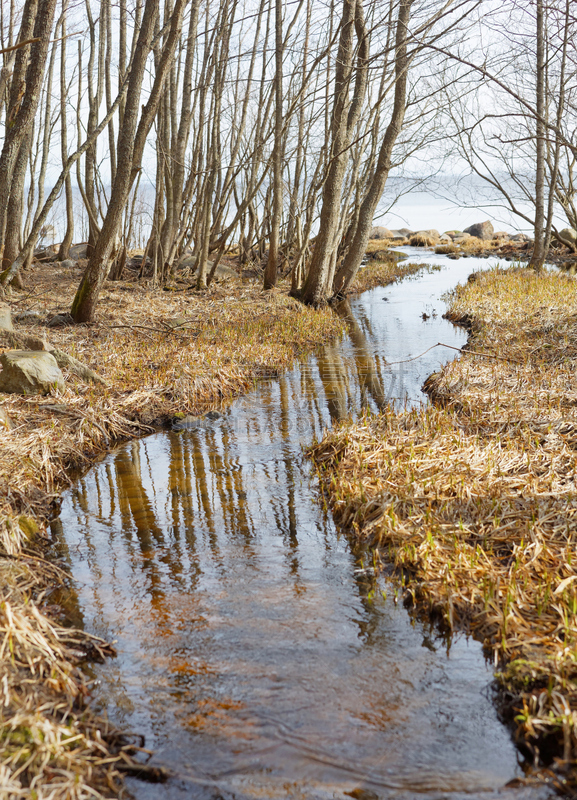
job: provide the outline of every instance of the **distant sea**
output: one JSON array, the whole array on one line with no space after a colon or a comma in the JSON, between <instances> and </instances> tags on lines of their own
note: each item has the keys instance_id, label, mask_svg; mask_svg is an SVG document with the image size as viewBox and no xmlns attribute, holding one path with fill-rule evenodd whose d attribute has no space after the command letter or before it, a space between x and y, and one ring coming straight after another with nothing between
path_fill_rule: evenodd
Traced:
<instances>
[{"instance_id":1,"label":"distant sea","mask_svg":"<svg viewBox=\"0 0 577 800\"><path fill-rule=\"evenodd\" d=\"M496 230L531 233L531 225L502 206L502 201L495 195L491 196L486 184L478 179L453 179L450 175L439 178L423 180L403 178L390 179L375 218L375 224L394 229L407 227L413 230L436 229L440 232L456 229L462 230L477 222L490 220ZM134 225L132 246L143 247L149 235L154 203L154 187L150 184L140 185ZM62 196L54 206L48 220L53 227L54 241L60 241L64 234L65 217L64 212L64 201ZM79 195L75 192L75 211L76 221L75 241L84 241L87 235L87 220ZM531 217L533 212L529 203L518 200L518 208ZM556 224L562 228L567 226L567 221L557 217Z\"/></svg>"}]
</instances>

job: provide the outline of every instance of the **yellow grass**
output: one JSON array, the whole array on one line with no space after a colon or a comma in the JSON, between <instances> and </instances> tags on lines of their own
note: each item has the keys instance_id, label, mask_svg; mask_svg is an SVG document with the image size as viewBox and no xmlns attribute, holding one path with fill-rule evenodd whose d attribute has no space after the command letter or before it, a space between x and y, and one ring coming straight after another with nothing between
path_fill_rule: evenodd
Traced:
<instances>
[{"instance_id":1,"label":"yellow grass","mask_svg":"<svg viewBox=\"0 0 577 800\"><path fill-rule=\"evenodd\" d=\"M411 263L407 261L397 261L394 255L390 259L382 261L378 260L369 261L366 266L362 267L358 272L354 280L349 287L349 292L353 294L357 294L379 286L384 286L394 282L421 269L423 265Z\"/></svg>"},{"instance_id":2,"label":"yellow grass","mask_svg":"<svg viewBox=\"0 0 577 800\"><path fill-rule=\"evenodd\" d=\"M554 754L559 767L571 770L564 786L575 784L577 753L577 468L577 281L562 275L497 269L481 274L453 294L450 316L472 326L470 348L496 358L465 354L428 381L428 389L438 406L397 413L389 409L381 415L347 423L327 435L312 451L337 521L377 548L383 560L392 562L403 579L407 598L451 628L468 630L481 640L494 659L503 702L515 725L518 742L541 764Z\"/></svg>"}]
</instances>

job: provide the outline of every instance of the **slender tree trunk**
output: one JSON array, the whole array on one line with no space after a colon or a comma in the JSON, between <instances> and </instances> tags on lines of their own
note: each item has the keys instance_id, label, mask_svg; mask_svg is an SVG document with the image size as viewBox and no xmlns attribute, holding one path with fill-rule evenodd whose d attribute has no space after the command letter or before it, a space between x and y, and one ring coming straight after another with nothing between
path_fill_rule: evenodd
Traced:
<instances>
[{"instance_id":1,"label":"slender tree trunk","mask_svg":"<svg viewBox=\"0 0 577 800\"><path fill-rule=\"evenodd\" d=\"M335 276L333 289L336 295L344 293L357 273L364 255L377 206L382 196L390 170L393 150L402 128L406 106L408 70L407 55L407 34L411 8L413 0L400 0L396 31L395 70L395 88L393 110L379 153L376 168L357 215L353 220L354 234L343 263Z\"/></svg>"},{"instance_id":2,"label":"slender tree trunk","mask_svg":"<svg viewBox=\"0 0 577 800\"><path fill-rule=\"evenodd\" d=\"M31 25L32 38L38 38L36 42L17 51L16 62L10 95L10 104L3 147L0 156L0 256L3 252L6 217L13 172L22 143L30 132L38 105L52 29L56 0L38 0L38 4L33 0L27 0L23 10L21 28L21 39L28 39ZM23 76L16 83L14 77Z\"/></svg>"},{"instance_id":3,"label":"slender tree trunk","mask_svg":"<svg viewBox=\"0 0 577 800\"><path fill-rule=\"evenodd\" d=\"M546 67L544 33L544 17L543 0L536 0L536 109L537 113L536 126L536 165L534 247L529 266L536 270L541 270L545 260L545 177L546 155L546 131L544 121L546 109L545 92Z\"/></svg>"},{"instance_id":4,"label":"slender tree trunk","mask_svg":"<svg viewBox=\"0 0 577 800\"><path fill-rule=\"evenodd\" d=\"M60 113L61 133L60 137L62 166L65 167L68 157L67 122L66 104L67 94L66 71L66 47L67 29L66 22L67 0L63 0L61 33L62 37L61 46L60 79ZM66 175L65 182L66 220L66 231L58 253L57 259L61 261L68 259L74 233L74 217L72 183L70 174Z\"/></svg>"},{"instance_id":5,"label":"slender tree trunk","mask_svg":"<svg viewBox=\"0 0 577 800\"><path fill-rule=\"evenodd\" d=\"M147 60L151 49L158 9L157 0L146 0L142 21L134 53L130 74L122 127L119 131L117 172L103 226L72 305L71 314L76 322L85 322L93 319L99 295L110 268L110 255L116 239L131 186L140 168L147 135L152 125L166 77L170 67L180 32L182 14L186 0L177 0L174 7L168 35L149 98L138 119L142 85L146 71Z\"/></svg>"},{"instance_id":6,"label":"slender tree trunk","mask_svg":"<svg viewBox=\"0 0 577 800\"><path fill-rule=\"evenodd\" d=\"M280 232L283 201L282 157L283 141L283 39L282 0L275 0L275 121L273 167L273 197L268 259L264 275L264 290L271 289L276 285L280 258Z\"/></svg>"},{"instance_id":7,"label":"slender tree trunk","mask_svg":"<svg viewBox=\"0 0 577 800\"><path fill-rule=\"evenodd\" d=\"M339 45L335 70L335 93L331 127L332 143L327 177L323 190L319 228L308 274L301 295L303 302L317 307L327 300L332 284L335 265L335 253L338 245L337 236L340 216L343 185L348 159L348 153L353 131L358 121L364 99L368 65L368 41L361 0L344 0ZM359 42L356 75L352 102L349 97L353 71L354 36L355 28Z\"/></svg>"}]
</instances>

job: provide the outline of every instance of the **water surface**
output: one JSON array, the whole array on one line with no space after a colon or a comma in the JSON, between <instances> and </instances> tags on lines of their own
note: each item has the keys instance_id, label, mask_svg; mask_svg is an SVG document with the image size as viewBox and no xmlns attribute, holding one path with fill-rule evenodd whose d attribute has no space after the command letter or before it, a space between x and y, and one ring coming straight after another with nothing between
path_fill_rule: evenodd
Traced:
<instances>
[{"instance_id":1,"label":"water surface","mask_svg":"<svg viewBox=\"0 0 577 800\"><path fill-rule=\"evenodd\" d=\"M61 543L77 585L79 612L87 629L117 643L118 657L96 668L98 700L117 724L145 734L155 763L170 767L174 776L164 787L129 782L136 798L347 798L447 798L500 796L537 798L537 790L512 791L503 787L522 772L509 733L498 721L489 689L492 675L477 644L460 637L449 644L396 603L394 585L371 574L369 558L338 533L320 501L303 448L337 419L392 401L409 404L425 402L419 388L426 377L455 354L441 347L400 365L440 341L459 348L466 340L465 332L444 321L441 295L483 262L426 257L444 266L393 286L372 290L342 309L350 335L224 409L218 419L204 419L187 431L159 433L116 449L86 475L64 498Z\"/></svg>"}]
</instances>

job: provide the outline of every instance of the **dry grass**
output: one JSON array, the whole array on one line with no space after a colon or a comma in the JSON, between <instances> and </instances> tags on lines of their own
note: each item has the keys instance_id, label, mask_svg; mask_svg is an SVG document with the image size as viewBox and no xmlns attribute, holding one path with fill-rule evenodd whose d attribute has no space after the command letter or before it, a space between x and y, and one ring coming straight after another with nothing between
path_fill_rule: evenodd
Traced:
<instances>
[{"instance_id":1,"label":"dry grass","mask_svg":"<svg viewBox=\"0 0 577 800\"><path fill-rule=\"evenodd\" d=\"M375 546L397 569L408 597L423 611L439 616L451 628L470 630L494 656L502 701L516 724L517 738L538 763L556 755L558 768L570 769L568 784L576 786L577 742L577 402L577 281L562 275L497 269L481 274L453 294L450 317L472 326L470 348L497 358L465 354L426 383L438 406L397 413L389 409L381 415L342 425L311 450L338 522Z\"/></svg>"},{"instance_id":2,"label":"dry grass","mask_svg":"<svg viewBox=\"0 0 577 800\"><path fill-rule=\"evenodd\" d=\"M354 280L349 287L349 292L353 294L357 294L379 286L384 286L392 283L423 268L423 265L411 263L404 261L398 262L396 258L398 254L394 253L389 259L384 261L376 260L371 261L359 270Z\"/></svg>"},{"instance_id":3,"label":"dry grass","mask_svg":"<svg viewBox=\"0 0 577 800\"><path fill-rule=\"evenodd\" d=\"M410 237L409 242L410 246L421 247L433 247L437 244L438 240L432 237L427 236L419 233L414 235Z\"/></svg>"},{"instance_id":4,"label":"dry grass","mask_svg":"<svg viewBox=\"0 0 577 800\"><path fill-rule=\"evenodd\" d=\"M86 658L106 654L105 644L81 632L61 628L42 611L47 590L66 581L65 574L45 560L46 525L72 475L89 467L96 456L120 440L144 434L176 413L200 414L249 390L260 377L274 375L320 343L340 335L343 322L328 309L317 311L303 307L281 290L263 293L257 284L232 280L201 296L193 292L152 290L129 282L107 283L94 325L47 329L37 323L15 326L17 332L40 335L46 331L50 344L91 365L106 381L106 387L87 385L68 375L65 391L48 398L2 395L0 409L8 413L12 426L0 425L0 700L4 706L0 727L0 797L45 800L114 796L121 790L120 774L129 769L134 748L104 721L96 719L86 704L87 688L78 664ZM45 315L69 309L82 267L68 271L49 265L35 268L26 278L32 292L10 297L13 316L24 310L40 310Z\"/></svg>"}]
</instances>

